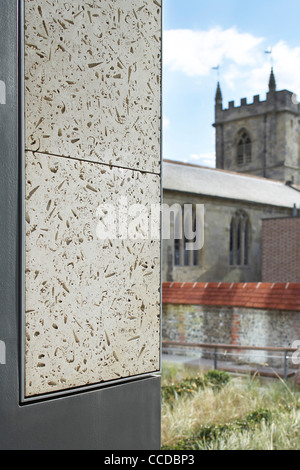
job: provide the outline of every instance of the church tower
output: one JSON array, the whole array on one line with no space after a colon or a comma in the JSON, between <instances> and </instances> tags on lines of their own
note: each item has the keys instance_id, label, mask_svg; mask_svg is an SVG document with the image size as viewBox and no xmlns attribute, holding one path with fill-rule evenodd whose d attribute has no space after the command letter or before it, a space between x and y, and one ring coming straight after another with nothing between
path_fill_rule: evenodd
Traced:
<instances>
[{"instance_id":1,"label":"church tower","mask_svg":"<svg viewBox=\"0 0 300 470\"><path fill-rule=\"evenodd\" d=\"M272 67L269 82L269 90L265 100L260 100L259 95L254 96L253 103L247 103L247 98L242 98L239 106L235 106L234 101L229 102L228 108L224 108L221 87L218 82L215 103L216 155L217 168L255 175L285 182L289 182L300 185L300 105L297 101L295 94L287 90L277 91L275 75Z\"/></svg>"}]
</instances>

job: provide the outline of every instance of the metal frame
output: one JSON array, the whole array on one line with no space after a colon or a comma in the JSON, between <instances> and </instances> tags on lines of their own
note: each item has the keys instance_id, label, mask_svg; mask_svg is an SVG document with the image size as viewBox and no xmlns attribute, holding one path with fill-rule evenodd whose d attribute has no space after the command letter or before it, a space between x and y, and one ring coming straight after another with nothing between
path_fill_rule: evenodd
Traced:
<instances>
[{"instance_id":1,"label":"metal frame","mask_svg":"<svg viewBox=\"0 0 300 470\"><path fill-rule=\"evenodd\" d=\"M159 370L120 379L78 387L32 397L26 397L25 392L25 385L26 381L25 372L25 324L26 320L25 315L25 268L26 264L25 255L26 240L25 217L25 107L24 88L25 55L24 51L25 43L24 33L25 17L25 8L24 4L25 0L18 0L19 35L19 62L18 66L19 76L19 128L20 126L19 139L20 179L20 218L19 222L20 230L19 234L20 244L19 250L20 254L20 264L19 268L20 278L19 293L20 291L20 359L21 363L20 368L20 405L27 405L74 395L81 394L93 391L106 389L113 386L127 384L148 378L160 376L162 372L162 349L161 345L162 339L162 266L163 254L162 231L162 212L161 216L160 238L161 242L160 251L161 256L160 263L160 277L161 281L160 294L160 335ZM163 145L162 141L163 137L162 115L163 105L162 97L163 93L163 59L161 53L160 65L161 73L160 96L160 119L161 123L160 132L160 159L161 167L160 198L162 204L163 198L163 162L162 153ZM163 31L163 4L161 10L161 31Z\"/></svg>"},{"instance_id":2,"label":"metal frame","mask_svg":"<svg viewBox=\"0 0 300 470\"><path fill-rule=\"evenodd\" d=\"M19 44L18 49L18 55L19 65L18 63L19 78L18 82L19 88L19 93L18 97L19 101L19 149L20 171L20 222L20 246L19 250L20 256L20 312L21 324L20 328L21 332L20 337L21 362L20 373L20 402L23 403L25 396L25 125L24 84L24 63L25 59L24 54L25 41L24 36L24 21L25 17L24 10L25 9L24 2L26 0L18 0L18 29L18 40Z\"/></svg>"}]
</instances>

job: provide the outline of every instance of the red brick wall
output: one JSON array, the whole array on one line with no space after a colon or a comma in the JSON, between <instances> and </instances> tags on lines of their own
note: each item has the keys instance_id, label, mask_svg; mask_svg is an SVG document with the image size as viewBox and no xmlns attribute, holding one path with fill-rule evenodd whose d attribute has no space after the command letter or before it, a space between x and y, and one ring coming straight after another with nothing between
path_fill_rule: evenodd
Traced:
<instances>
[{"instance_id":1,"label":"red brick wall","mask_svg":"<svg viewBox=\"0 0 300 470\"><path fill-rule=\"evenodd\" d=\"M300 217L284 218L262 220L262 281L276 283L285 282L300 283Z\"/></svg>"}]
</instances>

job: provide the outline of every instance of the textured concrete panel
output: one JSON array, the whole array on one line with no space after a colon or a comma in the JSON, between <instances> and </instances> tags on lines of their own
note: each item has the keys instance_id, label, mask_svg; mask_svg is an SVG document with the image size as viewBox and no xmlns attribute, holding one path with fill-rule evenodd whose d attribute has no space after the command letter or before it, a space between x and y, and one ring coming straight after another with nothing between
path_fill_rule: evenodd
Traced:
<instances>
[{"instance_id":1,"label":"textured concrete panel","mask_svg":"<svg viewBox=\"0 0 300 470\"><path fill-rule=\"evenodd\" d=\"M136 233L145 239L131 240L99 240L96 232L99 222L98 205L105 203L118 207L120 197L127 198L129 206L143 203L149 206L160 202L160 176L64 158L27 152L26 159L26 367L26 393L27 397L154 372L159 370L160 314L160 241L149 239L136 221Z\"/></svg>"},{"instance_id":2,"label":"textured concrete panel","mask_svg":"<svg viewBox=\"0 0 300 470\"><path fill-rule=\"evenodd\" d=\"M35 0L25 0L25 42L25 74L26 146L28 150L64 156L75 156L81 159L160 173L160 131L161 9L160 0L97 0L89 2L80 0L50 0L46 2Z\"/></svg>"}]
</instances>

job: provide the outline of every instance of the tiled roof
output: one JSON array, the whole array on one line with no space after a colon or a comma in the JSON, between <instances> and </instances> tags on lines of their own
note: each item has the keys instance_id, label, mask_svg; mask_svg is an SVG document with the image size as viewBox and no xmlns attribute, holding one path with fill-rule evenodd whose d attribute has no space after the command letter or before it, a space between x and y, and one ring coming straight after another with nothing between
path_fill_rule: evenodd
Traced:
<instances>
[{"instance_id":1,"label":"tiled roof","mask_svg":"<svg viewBox=\"0 0 300 470\"><path fill-rule=\"evenodd\" d=\"M278 207L293 208L295 204L300 209L300 190L287 185L285 183L251 175L228 171L203 167L164 160L163 165L163 185L164 191L173 191L194 194L204 197L220 198L274 206Z\"/></svg>"},{"instance_id":2,"label":"tiled roof","mask_svg":"<svg viewBox=\"0 0 300 470\"><path fill-rule=\"evenodd\" d=\"M300 311L300 284L284 283L278 283L274 284L268 283L174 283L164 283L162 296L164 304L200 305L213 306L243 307L259 309L263 309L293 311Z\"/></svg>"}]
</instances>

